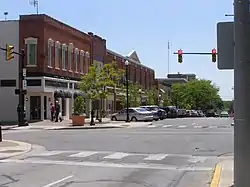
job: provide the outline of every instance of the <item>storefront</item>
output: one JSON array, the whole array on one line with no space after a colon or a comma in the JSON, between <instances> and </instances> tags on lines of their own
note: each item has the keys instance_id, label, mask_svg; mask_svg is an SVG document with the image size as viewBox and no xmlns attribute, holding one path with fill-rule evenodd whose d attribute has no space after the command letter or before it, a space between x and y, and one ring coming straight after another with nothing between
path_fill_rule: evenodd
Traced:
<instances>
[{"instance_id":1,"label":"storefront","mask_svg":"<svg viewBox=\"0 0 250 187\"><path fill-rule=\"evenodd\" d=\"M28 84L27 96L26 94L25 102L26 116L27 120L45 120L51 118L50 111L50 107L51 103L54 104L58 100L61 107L61 111L64 119L70 119L73 112L73 107L74 99L78 96L83 96L82 91L81 93L77 86L78 82L76 81L56 78L46 77L28 77L27 86Z\"/></svg>"}]
</instances>

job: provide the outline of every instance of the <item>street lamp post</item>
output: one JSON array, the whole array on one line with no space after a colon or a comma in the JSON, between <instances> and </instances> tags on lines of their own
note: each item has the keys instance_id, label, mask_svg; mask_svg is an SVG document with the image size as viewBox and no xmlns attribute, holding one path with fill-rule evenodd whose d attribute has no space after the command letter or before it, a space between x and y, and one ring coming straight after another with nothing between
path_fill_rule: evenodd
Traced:
<instances>
[{"instance_id":1,"label":"street lamp post","mask_svg":"<svg viewBox=\"0 0 250 187\"><path fill-rule=\"evenodd\" d=\"M128 70L129 62L127 59L125 62L126 70L125 75L126 73L126 113L127 117L126 118L126 122L127 122L131 121L129 119L129 100L128 85L129 84L128 77Z\"/></svg>"}]
</instances>

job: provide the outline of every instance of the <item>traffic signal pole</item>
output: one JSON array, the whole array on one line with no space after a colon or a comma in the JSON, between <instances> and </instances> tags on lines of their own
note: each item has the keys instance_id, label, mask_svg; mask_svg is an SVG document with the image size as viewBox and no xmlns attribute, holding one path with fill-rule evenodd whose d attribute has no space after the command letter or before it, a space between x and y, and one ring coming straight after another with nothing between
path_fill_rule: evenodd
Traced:
<instances>
[{"instance_id":1,"label":"traffic signal pole","mask_svg":"<svg viewBox=\"0 0 250 187\"><path fill-rule=\"evenodd\" d=\"M250 181L250 176L249 172L250 164L250 117L249 113L250 99L250 38L250 13L249 0L234 0L234 37L235 43L234 76L234 105L235 109L234 132L234 187L249 187Z\"/></svg>"}]
</instances>

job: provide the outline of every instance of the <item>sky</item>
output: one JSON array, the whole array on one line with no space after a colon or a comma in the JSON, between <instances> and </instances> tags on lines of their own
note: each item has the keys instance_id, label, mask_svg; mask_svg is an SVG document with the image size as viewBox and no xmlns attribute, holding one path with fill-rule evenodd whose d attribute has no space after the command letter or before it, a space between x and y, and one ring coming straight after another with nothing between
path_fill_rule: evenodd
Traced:
<instances>
[{"instance_id":1,"label":"sky","mask_svg":"<svg viewBox=\"0 0 250 187\"><path fill-rule=\"evenodd\" d=\"M123 55L129 54L132 50L136 50L142 64L150 67L154 69L157 78L165 78L169 70L170 73L195 73L199 78L212 80L220 89L220 95L225 100L231 100L233 97L233 70L217 70L217 64L212 62L211 56L197 55L183 55L183 63L178 65L177 56L172 53L182 48L183 52L211 52L212 48L216 48L216 23L223 21L232 21L232 17L225 17L225 14L233 14L233 1L223 0L211 0L207 1L201 0L178 1L170 0L156 0L152 1L134 0L93 0L89 1L81 0L39 0L39 13L47 14L84 32L92 32L106 39L108 48ZM36 13L36 8L31 5L29 0L20 0L4 1L2 0L0 8L0 19L4 19L4 12L8 12L7 19L18 19L19 15ZM170 44L169 60L170 68L168 71L168 40Z\"/></svg>"}]
</instances>

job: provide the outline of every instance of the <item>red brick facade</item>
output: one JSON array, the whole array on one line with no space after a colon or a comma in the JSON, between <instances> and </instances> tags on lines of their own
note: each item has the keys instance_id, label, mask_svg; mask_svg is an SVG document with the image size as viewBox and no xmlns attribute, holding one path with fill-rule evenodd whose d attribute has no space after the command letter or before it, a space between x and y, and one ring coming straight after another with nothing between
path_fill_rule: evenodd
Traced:
<instances>
[{"instance_id":1,"label":"red brick facade","mask_svg":"<svg viewBox=\"0 0 250 187\"><path fill-rule=\"evenodd\" d=\"M49 76L68 77L72 79L79 79L83 74L87 72L88 66L92 64L94 60L105 63L111 63L116 60L119 68L125 69L125 62L127 58L130 62L129 67L129 77L134 83L138 83L144 89L149 89L154 85L155 71L135 61L135 59L131 59L122 55L110 51L106 49L106 40L90 32L87 34L69 26L46 15L24 15L20 16L19 33L19 47L25 49L26 54L26 63L30 57L27 41L26 40L32 38L37 41L36 46L36 63L31 65L27 64L27 76ZM75 57L75 53L79 55Z\"/></svg>"},{"instance_id":2,"label":"red brick facade","mask_svg":"<svg viewBox=\"0 0 250 187\"><path fill-rule=\"evenodd\" d=\"M69 63L68 52L65 52L65 68L62 68L62 58L61 53L62 47L60 46L58 58L59 67L55 67L55 42L57 42L61 45L65 44L68 47L71 42L73 45L73 49L78 49L88 53L92 54L92 45L91 39L88 35L73 28L50 17L46 15L26 15L20 16L19 33L19 38L20 48L24 48L26 53L28 53L27 49L27 45L25 43L25 39L32 37L37 39L36 59L37 61L36 65L32 66L27 65L27 72L28 76L43 75L45 74L66 77L76 78L80 78L81 74L79 71L76 71L76 61L74 61L74 50L72 51L71 60L71 71L69 68ZM48 42L50 38L53 42L51 60L51 66L48 65ZM84 60L85 63L92 63L91 55L87 62ZM86 66L84 65L82 74L86 72ZM79 57L77 60L78 69L80 69L79 65ZM29 54L26 57L26 63L27 61L27 57Z\"/></svg>"},{"instance_id":3,"label":"red brick facade","mask_svg":"<svg viewBox=\"0 0 250 187\"><path fill-rule=\"evenodd\" d=\"M152 88L155 84L155 71L139 63L134 62L134 60L132 59L130 60L129 61L129 79L135 83L137 83L142 86L143 89L148 89ZM125 61L129 58L108 50L107 54L106 63L111 63L114 61L116 61L118 65L119 68L124 69L125 69Z\"/></svg>"}]
</instances>

